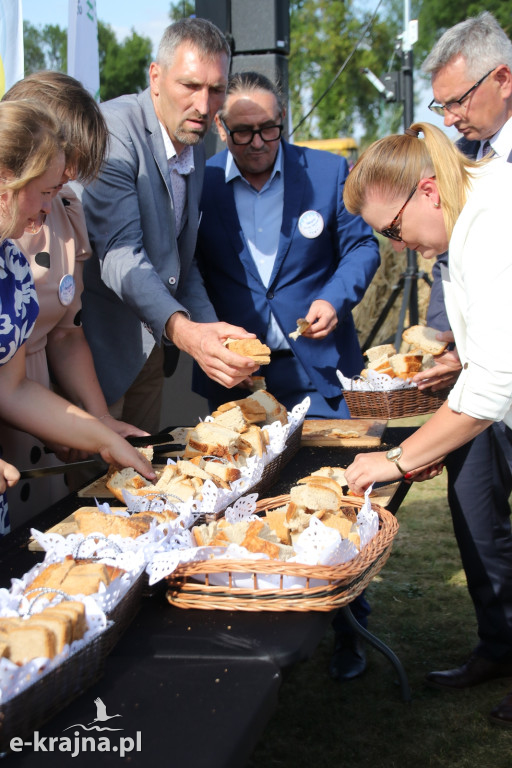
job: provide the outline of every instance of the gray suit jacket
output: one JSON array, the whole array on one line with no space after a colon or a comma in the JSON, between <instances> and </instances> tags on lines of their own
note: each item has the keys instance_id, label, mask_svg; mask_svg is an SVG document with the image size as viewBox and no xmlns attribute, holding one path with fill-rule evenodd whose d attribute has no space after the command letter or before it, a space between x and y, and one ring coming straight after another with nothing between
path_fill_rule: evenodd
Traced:
<instances>
[{"instance_id":1,"label":"gray suit jacket","mask_svg":"<svg viewBox=\"0 0 512 768\"><path fill-rule=\"evenodd\" d=\"M83 320L84 330L92 351L99 380L108 403L113 403L123 395L137 376L155 343L161 344L166 321L175 311L185 311L196 321L215 321L216 317L203 285L194 257L199 217L199 206L204 170L204 148L200 145L194 148L195 171L187 177L187 217L180 236L176 237L174 209L167 160L160 126L148 89L140 94L119 97L101 106L110 131L108 158L98 179L84 189L82 198L93 254L84 268Z\"/></svg>"}]
</instances>

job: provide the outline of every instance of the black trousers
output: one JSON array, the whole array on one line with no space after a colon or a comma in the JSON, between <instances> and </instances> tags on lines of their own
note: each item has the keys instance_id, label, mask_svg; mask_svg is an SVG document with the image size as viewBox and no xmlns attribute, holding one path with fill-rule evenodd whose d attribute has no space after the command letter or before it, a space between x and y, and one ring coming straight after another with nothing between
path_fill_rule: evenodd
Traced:
<instances>
[{"instance_id":1,"label":"black trousers","mask_svg":"<svg viewBox=\"0 0 512 768\"><path fill-rule=\"evenodd\" d=\"M512 538L509 499L512 489L512 432L503 423L493 425L472 441L448 456L445 463L448 471L448 498L452 516L454 530L467 579L469 592L475 607L480 642L475 652L491 660L512 660Z\"/></svg>"}]
</instances>

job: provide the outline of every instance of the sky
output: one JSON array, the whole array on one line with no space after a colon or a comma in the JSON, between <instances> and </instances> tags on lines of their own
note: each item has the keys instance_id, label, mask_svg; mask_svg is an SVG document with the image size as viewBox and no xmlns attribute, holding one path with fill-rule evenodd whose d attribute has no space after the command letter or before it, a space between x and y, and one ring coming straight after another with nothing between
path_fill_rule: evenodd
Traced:
<instances>
[{"instance_id":1,"label":"sky","mask_svg":"<svg viewBox=\"0 0 512 768\"><path fill-rule=\"evenodd\" d=\"M170 22L169 14L170 0L96 0L97 16L99 20L111 25L120 41L131 34L132 28L140 35L148 36L152 41L154 55L164 29ZM48 24L56 24L63 28L68 28L68 0L22 0L23 18L36 26ZM427 106L432 97L429 86L423 85L420 102L415 107L415 120L432 122L443 130L442 120L428 111ZM453 128L445 132L453 139L459 135ZM419 86L419 74L415 82Z\"/></svg>"},{"instance_id":2,"label":"sky","mask_svg":"<svg viewBox=\"0 0 512 768\"><path fill-rule=\"evenodd\" d=\"M154 54L165 27L170 23L169 12L170 0L96 0L97 18L103 22L111 25L120 41L130 35L133 28L139 34L149 37L153 43ZM62 28L68 28L68 0L22 0L22 7L23 19L36 26L51 24L58 25Z\"/></svg>"}]
</instances>

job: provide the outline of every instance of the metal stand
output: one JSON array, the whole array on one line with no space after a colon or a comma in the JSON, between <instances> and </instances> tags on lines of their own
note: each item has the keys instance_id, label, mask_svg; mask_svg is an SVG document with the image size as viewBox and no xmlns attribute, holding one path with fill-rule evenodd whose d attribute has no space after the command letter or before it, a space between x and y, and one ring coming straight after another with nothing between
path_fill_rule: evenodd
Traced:
<instances>
[{"instance_id":1,"label":"metal stand","mask_svg":"<svg viewBox=\"0 0 512 768\"><path fill-rule=\"evenodd\" d=\"M354 617L348 605L340 609L343 613L344 617L353 630L377 649L386 656L394 667L399 677L402 697L405 702L411 702L411 692L406 673L399 659L389 647L363 627L359 623Z\"/></svg>"},{"instance_id":2,"label":"metal stand","mask_svg":"<svg viewBox=\"0 0 512 768\"><path fill-rule=\"evenodd\" d=\"M391 294L381 312L362 347L363 352L370 347L399 295L403 290L403 295L398 324L394 341L394 345L397 351L399 350L405 321L406 310L409 309L409 315L410 325L417 325L419 320L418 301L418 280L423 279L430 287L433 283L427 273L418 269L416 253L407 248L407 268L400 276L399 280L393 287Z\"/></svg>"}]
</instances>

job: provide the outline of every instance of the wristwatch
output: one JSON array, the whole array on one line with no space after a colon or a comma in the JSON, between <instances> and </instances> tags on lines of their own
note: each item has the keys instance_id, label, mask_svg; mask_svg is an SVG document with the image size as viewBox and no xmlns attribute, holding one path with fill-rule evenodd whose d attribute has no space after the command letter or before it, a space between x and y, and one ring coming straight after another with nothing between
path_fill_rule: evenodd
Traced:
<instances>
[{"instance_id":1,"label":"wristwatch","mask_svg":"<svg viewBox=\"0 0 512 768\"><path fill-rule=\"evenodd\" d=\"M403 470L399 463L399 459L401 458L403 451L402 446L397 446L399 447L394 447L389 450L386 454L386 458L394 463L397 467L401 474L405 476L407 472Z\"/></svg>"}]
</instances>

